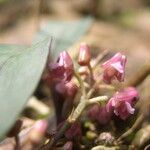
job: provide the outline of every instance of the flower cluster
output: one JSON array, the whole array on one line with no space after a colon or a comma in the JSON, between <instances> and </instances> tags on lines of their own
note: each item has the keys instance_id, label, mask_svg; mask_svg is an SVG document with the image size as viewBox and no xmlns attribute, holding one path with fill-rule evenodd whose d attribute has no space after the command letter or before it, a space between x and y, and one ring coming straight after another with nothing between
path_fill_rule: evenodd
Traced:
<instances>
[{"instance_id":1,"label":"flower cluster","mask_svg":"<svg viewBox=\"0 0 150 150\"><path fill-rule=\"evenodd\" d=\"M59 123L65 119L67 118L66 114L70 113L70 112L73 107L73 101L77 92L78 88L76 84L72 80L72 79L74 72L74 67L73 62L68 52L64 51L60 53L56 61L57 62L51 63L49 65L49 73L47 78L48 83L51 88L53 99L54 97L54 102L56 113L57 119L57 123ZM65 110L66 108L67 106L67 110ZM62 111L67 111L65 112Z\"/></svg>"},{"instance_id":2,"label":"flower cluster","mask_svg":"<svg viewBox=\"0 0 150 150\"><path fill-rule=\"evenodd\" d=\"M105 106L100 106L96 105L92 107L89 111L88 115L92 118L96 119L97 120L101 123L103 124L107 123L110 119L113 113L118 116L122 119L126 119L127 118L132 114L134 113L134 105L135 103L138 99L138 94L137 90L133 87L129 87L115 93L113 97L109 100ZM65 51L64 51L62 52L61 52L56 62L54 63L49 64L49 71L52 84L56 91L64 97L69 97L73 100L77 92L78 86L71 80L74 74L74 67L73 62L69 54ZM101 66L103 69L103 81L107 84L111 84L112 80L119 80L117 81L122 82L124 81L125 73L125 67L127 59L125 55L123 55L119 52L120 53L117 53L111 58L102 64ZM78 64L81 66L79 72L81 76L86 74L87 77L89 75L87 67L90 66L91 56L90 50L89 46L85 43L81 43L79 50L78 60Z\"/></svg>"},{"instance_id":3,"label":"flower cluster","mask_svg":"<svg viewBox=\"0 0 150 150\"><path fill-rule=\"evenodd\" d=\"M56 62L57 63L51 63L49 66L49 70L51 77L52 82L55 83L55 88L57 92L62 94L62 95L71 97L71 99L75 95L77 91L77 87L75 83L71 81L72 77L73 77L74 69L73 63L71 58L69 54L65 51L61 52Z\"/></svg>"},{"instance_id":4,"label":"flower cluster","mask_svg":"<svg viewBox=\"0 0 150 150\"><path fill-rule=\"evenodd\" d=\"M115 114L116 115L120 117L120 118L124 120L129 117L130 114L134 114L135 109L133 107L134 105L137 101L139 96L137 91L136 89L132 87L129 87L121 91L115 93L113 97L109 100L106 106L108 112L112 112L112 110Z\"/></svg>"},{"instance_id":5,"label":"flower cluster","mask_svg":"<svg viewBox=\"0 0 150 150\"><path fill-rule=\"evenodd\" d=\"M97 105L92 107L88 114L90 118L93 118L102 124L106 124L111 118L113 112L116 116L118 116L124 120L128 118L131 115L129 114L134 114L135 108L134 110L134 106L137 101L139 96L137 90L133 87L129 87L122 90L116 92L106 105L102 107ZM109 84L113 81L112 80L116 79L120 82L124 81L125 72L126 56L121 54L122 53L117 53L111 58L107 61L102 64L102 68L104 69L103 77L103 81L107 84Z\"/></svg>"},{"instance_id":6,"label":"flower cluster","mask_svg":"<svg viewBox=\"0 0 150 150\"><path fill-rule=\"evenodd\" d=\"M103 62L102 67L104 70L103 79L106 83L110 84L113 79L116 79L121 82L124 81L125 69L126 60L126 56L121 54L122 53L118 53L116 54L110 59L104 63Z\"/></svg>"},{"instance_id":7,"label":"flower cluster","mask_svg":"<svg viewBox=\"0 0 150 150\"><path fill-rule=\"evenodd\" d=\"M107 124L111 119L113 114L124 120L126 119L136 111L134 107L139 97L137 90L133 87L126 87L123 89L115 91L114 95L110 98L104 95L100 96L102 94L99 92L97 92L102 82L104 88L105 87L111 86L116 89L114 84L110 85L113 80L117 80L118 84L124 81L125 75L125 67L127 60L126 56L120 53L121 52L117 53L111 58L102 64L100 65L97 63L93 68L91 61L91 56L90 47L85 43L81 43L79 50L78 61L79 66L80 66L77 72L74 67L73 62L69 54L65 51L61 52L56 62L49 64L49 75L50 83L52 94L54 101L57 119L57 124L61 126L59 129L62 127L64 130L63 126L66 119L70 124L70 128L66 128L64 132L64 136L69 141L63 146L66 148L71 148L72 150L74 137L81 137L82 133L80 123L78 119L86 107L92 104L92 107L88 107L89 109L87 112L88 117L97 121L101 124ZM81 89L79 93L79 99L77 107L73 109L73 103L76 94L79 88ZM101 66L103 73L99 75L99 73L94 70L100 70ZM80 87L77 86L77 81L78 81ZM96 95L96 97L92 98L91 97ZM74 76L77 80L74 80ZM94 62L98 62L98 59L97 60Z\"/></svg>"},{"instance_id":8,"label":"flower cluster","mask_svg":"<svg viewBox=\"0 0 150 150\"><path fill-rule=\"evenodd\" d=\"M73 98L77 91L77 87L75 83L71 81L71 80L73 76L74 68L72 60L69 54L65 51L63 51L59 56L56 62L57 63L53 63L49 65L50 72L52 79L53 82L55 82L55 87L57 92L63 94L64 96L68 96L72 98Z\"/></svg>"}]
</instances>

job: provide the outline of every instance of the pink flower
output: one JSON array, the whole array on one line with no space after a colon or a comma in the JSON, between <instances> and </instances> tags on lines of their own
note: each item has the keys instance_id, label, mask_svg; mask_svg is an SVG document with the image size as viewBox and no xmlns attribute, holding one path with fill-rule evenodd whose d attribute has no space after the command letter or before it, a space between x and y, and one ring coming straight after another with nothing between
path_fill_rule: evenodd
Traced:
<instances>
[{"instance_id":1,"label":"pink flower","mask_svg":"<svg viewBox=\"0 0 150 150\"><path fill-rule=\"evenodd\" d=\"M104 125L108 123L110 121L112 112L109 112L107 111L105 106L94 105L88 112L88 116L92 119L96 120L97 121L101 124Z\"/></svg>"},{"instance_id":2,"label":"pink flower","mask_svg":"<svg viewBox=\"0 0 150 150\"><path fill-rule=\"evenodd\" d=\"M56 113L57 121L58 124L61 120L62 122L63 117L62 112L63 114L63 107L65 107L65 100L71 101L70 102L70 107L68 109L72 108L73 106L73 102L75 95L77 91L77 88L75 84L71 82L72 76L73 78L74 69L73 62L69 54L65 51L64 51L60 53L58 58L56 62L49 64L49 73L45 78L46 82L47 80L47 85L50 86L53 99Z\"/></svg>"},{"instance_id":3,"label":"pink flower","mask_svg":"<svg viewBox=\"0 0 150 150\"><path fill-rule=\"evenodd\" d=\"M80 64L78 65L85 66L89 64L91 59L91 55L89 46L85 43L81 43L80 46L79 54L78 58L78 62Z\"/></svg>"},{"instance_id":4,"label":"pink flower","mask_svg":"<svg viewBox=\"0 0 150 150\"><path fill-rule=\"evenodd\" d=\"M76 94L78 89L77 85L73 82L71 81L67 82L61 81L62 82L58 82L55 86L56 91L61 94L65 96L66 97L70 97L68 98L74 99L74 98Z\"/></svg>"},{"instance_id":5,"label":"pink flower","mask_svg":"<svg viewBox=\"0 0 150 150\"><path fill-rule=\"evenodd\" d=\"M34 125L34 129L35 129L40 132L43 133L45 133L48 125L46 120L40 120L36 121L36 123Z\"/></svg>"},{"instance_id":6,"label":"pink flower","mask_svg":"<svg viewBox=\"0 0 150 150\"><path fill-rule=\"evenodd\" d=\"M66 81L70 81L73 75L73 71L74 69L72 60L69 54L65 51L61 52L56 62L57 63L53 63L49 65L50 75L52 80L53 79L55 81L59 81L63 80Z\"/></svg>"},{"instance_id":7,"label":"pink flower","mask_svg":"<svg viewBox=\"0 0 150 150\"><path fill-rule=\"evenodd\" d=\"M130 114L134 114L135 109L133 107L135 103L136 102L137 102L139 95L138 97L138 93L137 90L133 87L129 87L119 92L116 92L114 95L109 101L106 106L108 112L112 112L112 110L115 114L116 115L120 117L120 118L124 120L130 116Z\"/></svg>"},{"instance_id":8,"label":"pink flower","mask_svg":"<svg viewBox=\"0 0 150 150\"><path fill-rule=\"evenodd\" d=\"M50 74L49 72L49 77L51 80L56 82L57 81L63 80L64 78L65 68L63 66L59 66L59 64L57 63L51 63L50 65L49 63L49 68Z\"/></svg>"},{"instance_id":9,"label":"pink flower","mask_svg":"<svg viewBox=\"0 0 150 150\"><path fill-rule=\"evenodd\" d=\"M65 82L64 81L56 83L55 88L56 91L60 94L65 96L66 92Z\"/></svg>"},{"instance_id":10,"label":"pink flower","mask_svg":"<svg viewBox=\"0 0 150 150\"><path fill-rule=\"evenodd\" d=\"M107 132L104 132L100 133L100 134L97 140L98 140L99 144L104 145L110 146L114 144L115 139L112 134L113 133Z\"/></svg>"},{"instance_id":11,"label":"pink flower","mask_svg":"<svg viewBox=\"0 0 150 150\"><path fill-rule=\"evenodd\" d=\"M64 51L62 52L61 52L58 59L57 60L57 64L58 62L59 66L62 66L66 69L71 69L72 71L73 67L73 63L71 58L69 54L67 53L69 52Z\"/></svg>"},{"instance_id":12,"label":"pink flower","mask_svg":"<svg viewBox=\"0 0 150 150\"><path fill-rule=\"evenodd\" d=\"M102 65L103 70L104 68L103 80L108 84L110 84L113 79L116 79L121 82L124 81L125 69L126 60L126 56L121 54L122 53L118 53L116 54L110 59L104 63Z\"/></svg>"},{"instance_id":13,"label":"pink flower","mask_svg":"<svg viewBox=\"0 0 150 150\"><path fill-rule=\"evenodd\" d=\"M71 82L66 83L65 85L66 91L66 95L71 98L74 99L75 96L78 90L78 89L77 85L73 82L69 81Z\"/></svg>"},{"instance_id":14,"label":"pink flower","mask_svg":"<svg viewBox=\"0 0 150 150\"><path fill-rule=\"evenodd\" d=\"M39 144L43 138L47 129L47 127L48 125L46 120L38 120L40 121L36 121L32 128L30 132L30 136L29 136L31 141L35 144Z\"/></svg>"}]
</instances>

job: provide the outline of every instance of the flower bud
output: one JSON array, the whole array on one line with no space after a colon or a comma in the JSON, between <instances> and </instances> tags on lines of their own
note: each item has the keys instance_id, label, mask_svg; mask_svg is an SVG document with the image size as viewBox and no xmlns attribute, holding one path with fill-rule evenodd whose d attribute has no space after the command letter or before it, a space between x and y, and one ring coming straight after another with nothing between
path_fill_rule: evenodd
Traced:
<instances>
[{"instance_id":1,"label":"flower bud","mask_svg":"<svg viewBox=\"0 0 150 150\"><path fill-rule=\"evenodd\" d=\"M72 124L70 128L66 131L65 135L67 139L71 140L75 138L76 140L77 137L80 138L82 134L81 132L81 128L80 123L76 122Z\"/></svg>"},{"instance_id":2,"label":"flower bud","mask_svg":"<svg viewBox=\"0 0 150 150\"><path fill-rule=\"evenodd\" d=\"M49 79L51 82L55 82L60 81L64 79L64 74L65 70L63 66L59 66L59 64L57 63L52 63L50 64L49 65Z\"/></svg>"},{"instance_id":3,"label":"flower bud","mask_svg":"<svg viewBox=\"0 0 150 150\"><path fill-rule=\"evenodd\" d=\"M111 117L112 112L111 114L111 112L107 112L106 107L107 106L103 106L95 105L88 111L88 116L92 119L93 119L99 122L99 124L105 125L106 124L110 121Z\"/></svg>"},{"instance_id":4,"label":"flower bud","mask_svg":"<svg viewBox=\"0 0 150 150\"><path fill-rule=\"evenodd\" d=\"M71 69L72 71L73 67L73 63L71 58L69 54L67 53L69 52L64 51L62 52L61 52L58 59L57 60L57 64L58 62L59 66L62 66L66 69Z\"/></svg>"},{"instance_id":5,"label":"flower bud","mask_svg":"<svg viewBox=\"0 0 150 150\"><path fill-rule=\"evenodd\" d=\"M62 81L62 82L57 83L55 86L55 90L59 93L63 95L66 95L66 89L65 82Z\"/></svg>"},{"instance_id":6,"label":"flower bud","mask_svg":"<svg viewBox=\"0 0 150 150\"><path fill-rule=\"evenodd\" d=\"M104 68L103 80L108 84L110 84L113 79L116 79L121 82L124 81L125 69L126 60L126 56L121 54L122 53L118 53L116 54L110 59L104 63L102 65L103 70Z\"/></svg>"},{"instance_id":7,"label":"flower bud","mask_svg":"<svg viewBox=\"0 0 150 150\"><path fill-rule=\"evenodd\" d=\"M73 148L73 143L71 141L67 141L63 147L63 150L72 150Z\"/></svg>"},{"instance_id":8,"label":"flower bud","mask_svg":"<svg viewBox=\"0 0 150 150\"><path fill-rule=\"evenodd\" d=\"M59 123L62 119L62 110L64 102L64 100L66 100L68 92L67 89L66 84L71 81L72 77L73 77L74 69L73 62L69 54L65 51L64 51L62 52L61 52L56 62L55 63L49 64L49 74L48 78L46 78L47 83L50 87L52 92L52 95L56 112L57 119L57 123ZM69 95L70 93L71 89L70 91L69 89ZM74 95L74 92L73 93Z\"/></svg>"},{"instance_id":9,"label":"flower bud","mask_svg":"<svg viewBox=\"0 0 150 150\"><path fill-rule=\"evenodd\" d=\"M66 95L69 97L73 99L75 96L77 92L78 88L76 84L70 81L71 82L66 83L65 88L66 86Z\"/></svg>"},{"instance_id":10,"label":"flower bud","mask_svg":"<svg viewBox=\"0 0 150 150\"><path fill-rule=\"evenodd\" d=\"M85 43L81 43L79 53L78 60L78 64L82 66L85 66L89 64L91 59L91 55L89 46Z\"/></svg>"},{"instance_id":11,"label":"flower bud","mask_svg":"<svg viewBox=\"0 0 150 150\"><path fill-rule=\"evenodd\" d=\"M56 91L62 95L68 97L72 99L74 98L77 92L78 88L76 84L71 81L70 82L66 82L62 81L62 82L57 83L55 86Z\"/></svg>"},{"instance_id":12,"label":"flower bud","mask_svg":"<svg viewBox=\"0 0 150 150\"><path fill-rule=\"evenodd\" d=\"M61 52L58 58L56 63L53 63L49 64L50 78L52 80L57 82L58 81L62 81L62 80L66 81L70 81L73 75L73 73L74 69L72 60L69 54L65 51Z\"/></svg>"},{"instance_id":13,"label":"flower bud","mask_svg":"<svg viewBox=\"0 0 150 150\"><path fill-rule=\"evenodd\" d=\"M29 136L31 141L36 144L39 144L42 139L43 138L47 128L47 122L44 120L40 120L36 122L35 123L33 126L33 130L32 128L31 132Z\"/></svg>"},{"instance_id":14,"label":"flower bud","mask_svg":"<svg viewBox=\"0 0 150 150\"><path fill-rule=\"evenodd\" d=\"M114 144L115 138L113 137L111 133L107 132L102 132L96 140L96 143L100 145L109 145L109 146Z\"/></svg>"},{"instance_id":15,"label":"flower bud","mask_svg":"<svg viewBox=\"0 0 150 150\"><path fill-rule=\"evenodd\" d=\"M139 95L138 97L138 93L136 89L132 87L129 87L121 91L115 93L114 95L109 101L106 106L108 112L112 112L112 110L115 114L116 115L120 117L120 118L124 120L130 116L130 114L134 114L135 109L133 107L135 103L136 102L137 102Z\"/></svg>"}]
</instances>

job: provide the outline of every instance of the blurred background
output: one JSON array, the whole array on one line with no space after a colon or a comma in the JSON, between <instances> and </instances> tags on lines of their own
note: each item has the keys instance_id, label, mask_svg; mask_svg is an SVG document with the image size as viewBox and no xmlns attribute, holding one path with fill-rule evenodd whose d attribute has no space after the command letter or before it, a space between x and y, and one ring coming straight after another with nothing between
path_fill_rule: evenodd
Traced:
<instances>
[{"instance_id":1,"label":"blurred background","mask_svg":"<svg viewBox=\"0 0 150 150\"><path fill-rule=\"evenodd\" d=\"M105 49L109 49L114 51L118 51L123 50L129 57L129 61L128 65L132 64L133 68L129 68L128 74L131 74L139 68L146 61L150 60L150 1L148 0L96 0L0 0L0 43L7 43L16 44L31 45L35 38L38 31L42 27L46 25L48 21L53 20L76 20L90 15L95 18L91 28L90 28L89 32L85 35L84 40L91 45L101 50Z\"/></svg>"},{"instance_id":2,"label":"blurred background","mask_svg":"<svg viewBox=\"0 0 150 150\"><path fill-rule=\"evenodd\" d=\"M88 33L84 36L84 40L91 45L101 50L106 49L117 51L122 50L131 57L130 62L133 66L137 65L139 67L146 61L150 59L150 1L148 0L96 0L29 0L0 0L0 43L7 43L16 44L31 45L35 38L37 33L42 27L46 25L48 21L55 20L64 20L62 21L71 20L76 20L90 15L95 18L93 24ZM135 71L138 69L134 66L131 71Z\"/></svg>"},{"instance_id":3,"label":"blurred background","mask_svg":"<svg viewBox=\"0 0 150 150\"><path fill-rule=\"evenodd\" d=\"M72 20L77 19L83 17L87 15L93 15L96 19L92 28L90 31L89 35L96 39L101 46L105 48L117 48L132 49L137 51L137 55L141 48L145 52L147 57L148 50L150 45L149 39L150 33L150 1L148 0L111 0L29 0L0 0L0 43L8 43L31 44L36 32L46 21L54 19L60 20Z\"/></svg>"},{"instance_id":4,"label":"blurred background","mask_svg":"<svg viewBox=\"0 0 150 150\"><path fill-rule=\"evenodd\" d=\"M91 45L100 49L108 49L116 51L122 50L132 58L129 57L129 61L132 66L136 66L140 67L144 62L150 59L150 1L148 0L96 0L29 0L0 0L0 43L7 43L16 44L31 45L35 38L37 33L41 28L46 25L48 21L53 20L75 20L86 17L87 15L91 15L95 18L92 26L89 31L85 36L84 40ZM133 67L131 71L136 71L138 67Z\"/></svg>"}]
</instances>

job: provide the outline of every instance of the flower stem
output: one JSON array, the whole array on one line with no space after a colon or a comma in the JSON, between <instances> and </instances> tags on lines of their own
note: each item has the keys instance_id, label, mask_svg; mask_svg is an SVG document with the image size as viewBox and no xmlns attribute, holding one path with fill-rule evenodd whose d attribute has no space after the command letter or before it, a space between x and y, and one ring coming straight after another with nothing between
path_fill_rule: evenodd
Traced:
<instances>
[{"instance_id":1,"label":"flower stem","mask_svg":"<svg viewBox=\"0 0 150 150\"><path fill-rule=\"evenodd\" d=\"M86 89L85 88L84 83L81 78L79 74L77 73L79 72L74 71L74 74L78 81L80 85L83 97L85 97L86 93Z\"/></svg>"},{"instance_id":2,"label":"flower stem","mask_svg":"<svg viewBox=\"0 0 150 150\"><path fill-rule=\"evenodd\" d=\"M88 67L90 74L90 84L92 87L93 79L94 81L93 69L90 63L89 62Z\"/></svg>"},{"instance_id":3,"label":"flower stem","mask_svg":"<svg viewBox=\"0 0 150 150\"><path fill-rule=\"evenodd\" d=\"M141 114L135 122L131 128L119 137L117 141L120 142L121 142L121 140L125 139L127 137L131 134L138 128L141 123L142 121L143 123L144 118L145 117Z\"/></svg>"},{"instance_id":4,"label":"flower stem","mask_svg":"<svg viewBox=\"0 0 150 150\"><path fill-rule=\"evenodd\" d=\"M91 102L90 103L86 93L86 89L84 85L84 83L81 78L79 74L75 71L74 70L74 74L78 81L80 85L82 93L82 95L80 99L80 101L78 105L75 109L70 115L62 127L49 142L50 143L48 143L41 149L44 150L52 148L53 145L56 144L57 141L63 136L66 131L74 122L78 120L84 110L88 104L93 103L94 100L95 101L101 101L99 100L103 101L107 99L107 97L105 96L101 96L94 99L94 98L89 100L91 101L93 102ZM91 66L89 66L89 67L91 71L91 76L93 80L93 74Z\"/></svg>"},{"instance_id":5,"label":"flower stem","mask_svg":"<svg viewBox=\"0 0 150 150\"><path fill-rule=\"evenodd\" d=\"M85 108L87 104L87 101L82 99L84 98L82 97L80 102L74 111L68 118L64 124L63 126L50 141L51 142L48 142L45 146L40 149L44 150L51 149L54 144L56 144L56 143L64 134L67 129L78 119Z\"/></svg>"},{"instance_id":6,"label":"flower stem","mask_svg":"<svg viewBox=\"0 0 150 150\"><path fill-rule=\"evenodd\" d=\"M99 103L105 103L108 99L108 97L106 96L99 96L88 100L88 104Z\"/></svg>"},{"instance_id":7,"label":"flower stem","mask_svg":"<svg viewBox=\"0 0 150 150\"><path fill-rule=\"evenodd\" d=\"M94 93L95 89L97 86L98 85L100 84L102 80L100 79L96 82L95 83L92 88L91 88L87 94L87 98L89 99L92 95Z\"/></svg>"},{"instance_id":8,"label":"flower stem","mask_svg":"<svg viewBox=\"0 0 150 150\"><path fill-rule=\"evenodd\" d=\"M72 114L73 115L70 115L68 119L70 123L74 123L80 116L85 108L88 102L86 99L83 99L83 101L81 97L81 100L81 101L76 108Z\"/></svg>"},{"instance_id":9,"label":"flower stem","mask_svg":"<svg viewBox=\"0 0 150 150\"><path fill-rule=\"evenodd\" d=\"M52 148L53 145L56 144L56 143L64 134L67 129L76 121L77 121L80 116L86 107L89 103L88 98L87 100L86 94L84 98L84 96L82 96L78 105L76 108L71 114L66 121L63 126L56 134L51 140L48 144L43 147L42 150L46 150ZM102 101L109 99L106 97L108 96L101 96L99 97L90 99L91 102L92 100L92 102L97 100Z\"/></svg>"},{"instance_id":10,"label":"flower stem","mask_svg":"<svg viewBox=\"0 0 150 150\"><path fill-rule=\"evenodd\" d=\"M59 134L57 134L53 137L55 138L52 138L51 142L50 140L50 146L49 144L50 149L54 144L56 144L57 141L63 136L65 132L71 125L71 123L67 121L66 121L63 126L59 131Z\"/></svg>"},{"instance_id":11,"label":"flower stem","mask_svg":"<svg viewBox=\"0 0 150 150\"><path fill-rule=\"evenodd\" d=\"M51 141L47 143L43 148L42 146L42 150L44 150L51 149L54 144L56 144L56 143L64 134L67 129L79 118L86 106L88 102L86 96L87 98L86 94L86 90L84 84L84 83L81 78L79 74L75 71L74 70L74 74L78 81L80 85L82 93L82 95L79 103L75 110L72 112L66 121L63 126L56 134L51 140Z\"/></svg>"},{"instance_id":12,"label":"flower stem","mask_svg":"<svg viewBox=\"0 0 150 150\"><path fill-rule=\"evenodd\" d=\"M107 55L109 51L107 50L104 51L97 56L93 61L92 66L93 70L95 70L97 66L98 66L100 61Z\"/></svg>"}]
</instances>

